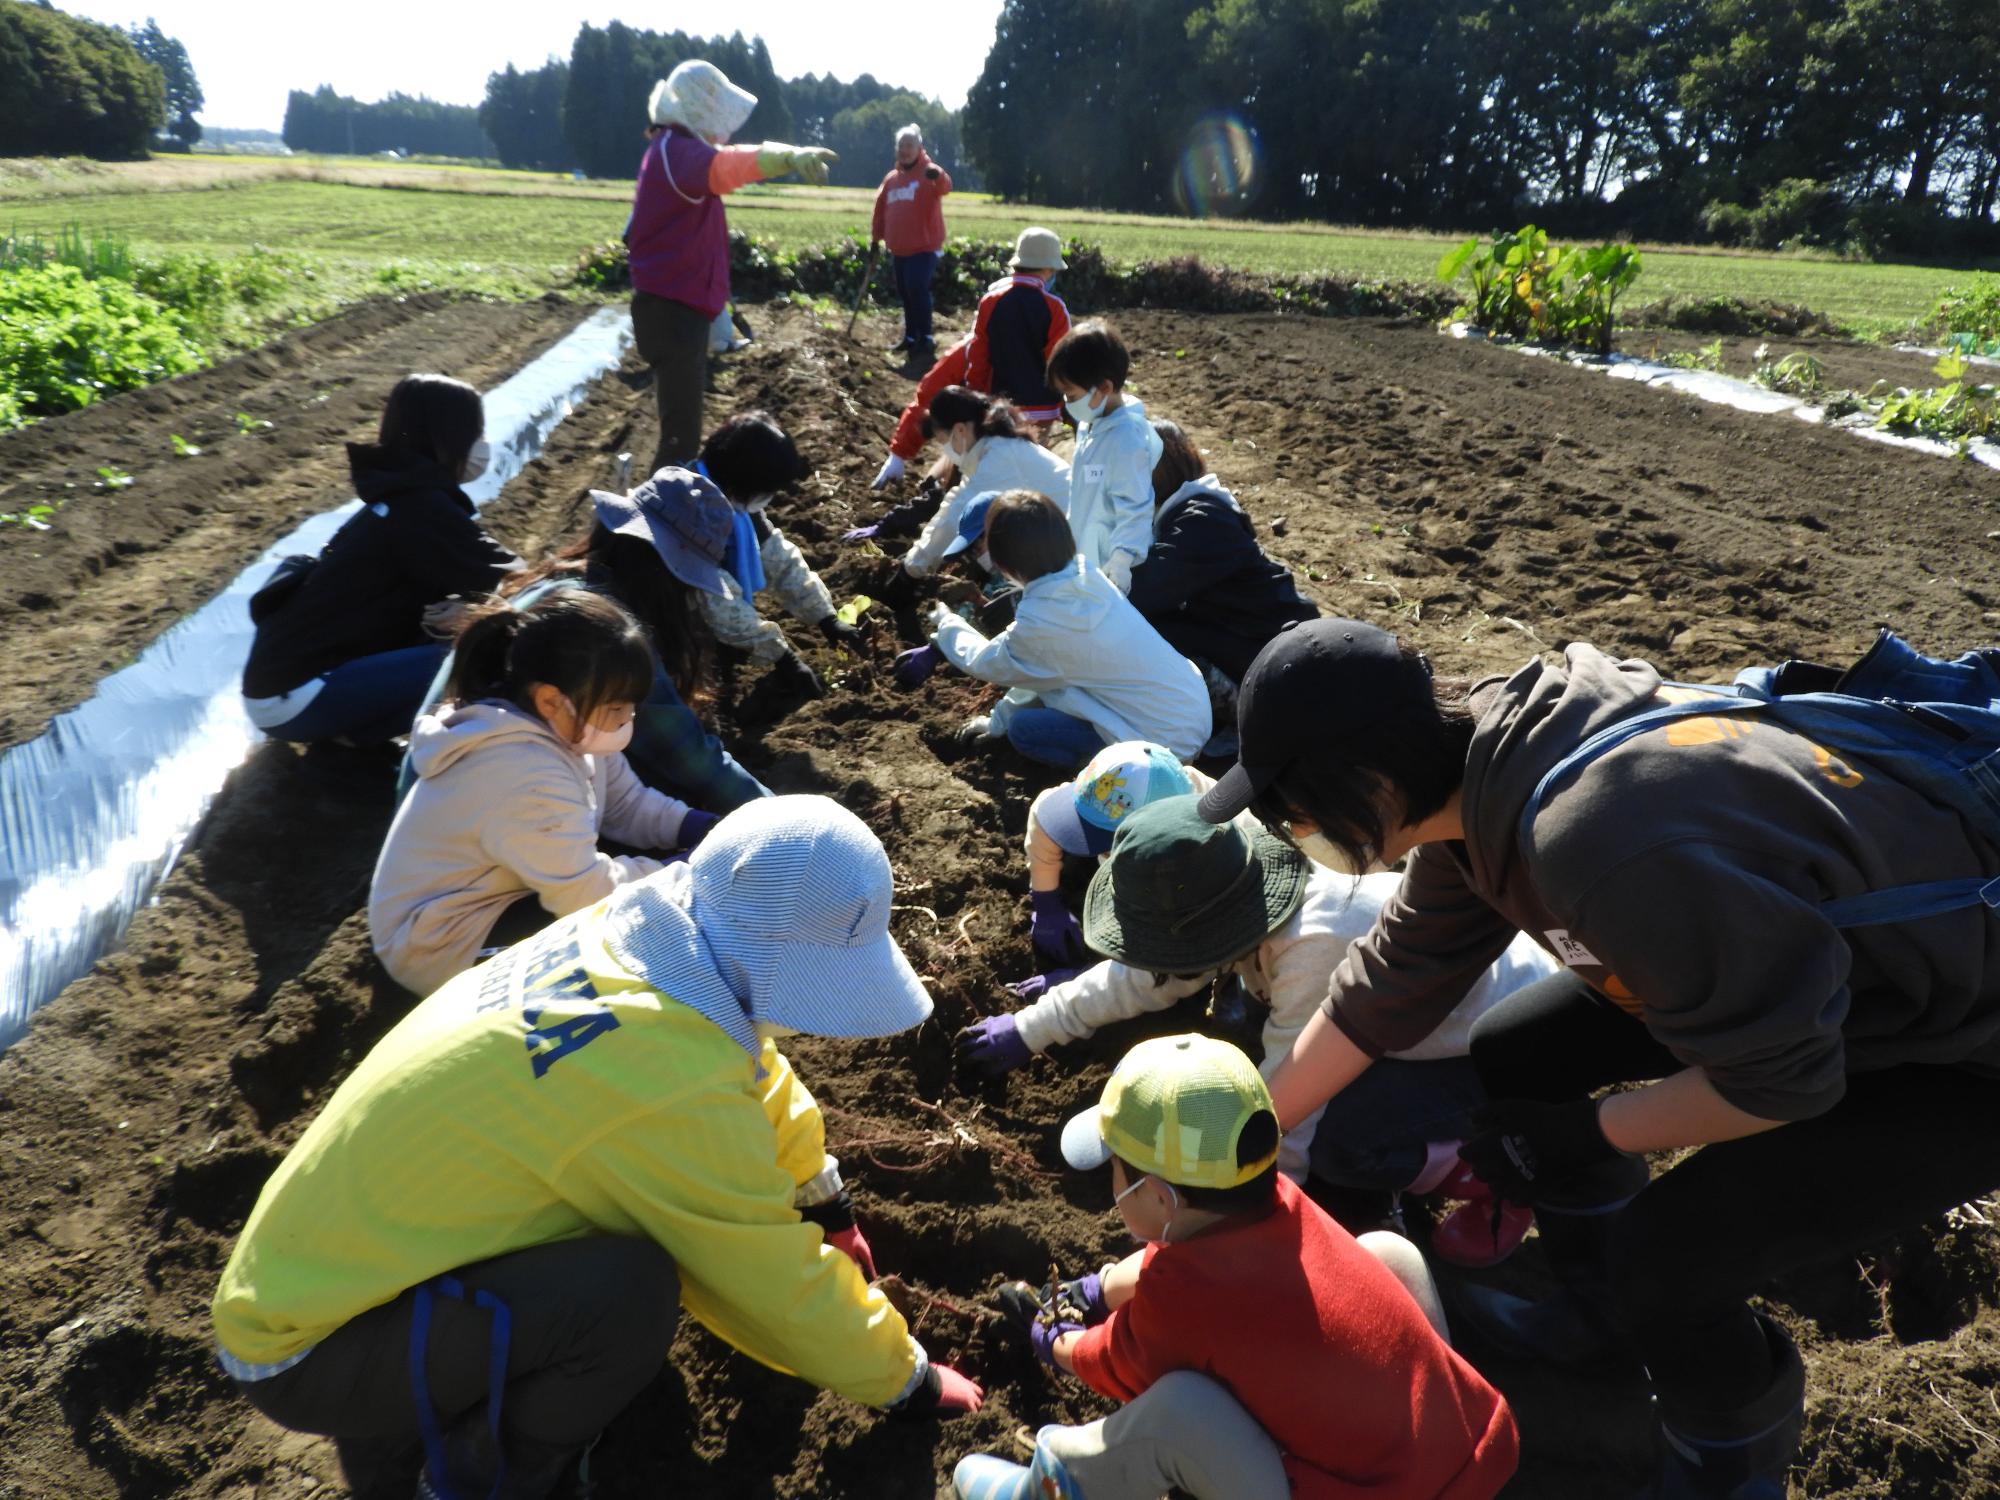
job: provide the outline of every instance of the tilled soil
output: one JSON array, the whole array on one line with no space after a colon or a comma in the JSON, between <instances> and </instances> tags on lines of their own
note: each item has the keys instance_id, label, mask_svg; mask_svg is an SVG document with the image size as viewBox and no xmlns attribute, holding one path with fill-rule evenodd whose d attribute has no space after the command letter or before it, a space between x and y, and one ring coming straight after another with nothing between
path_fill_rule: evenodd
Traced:
<instances>
[{"instance_id":1,"label":"tilled soil","mask_svg":"<svg viewBox=\"0 0 2000 1500\"><path fill-rule=\"evenodd\" d=\"M2000 601L2000 473L1878 447L1783 418L1752 418L1403 324L1128 313L1137 393L1188 428L1323 604L1400 629L1449 672L1497 671L1574 638L1641 655L1694 680L1787 655L1850 657L1884 620L1933 649L1990 640ZM410 1003L370 958L362 908L394 769L385 755L264 745L240 770L126 945L49 1006L0 1068L0 1496L306 1496L338 1481L325 1444L275 1429L234 1398L210 1358L205 1306L234 1234L268 1172L347 1069ZM881 1267L900 1275L926 1345L986 1382L987 1408L949 1426L898 1424L773 1374L685 1327L660 1378L610 1429L594 1462L605 1495L930 1495L964 1451L1008 1449L1016 1428L1103 1410L1080 1386L1048 1377L995 1327L988 1296L1002 1276L1076 1273L1121 1249L1102 1183L1060 1171L1055 1132L1138 1035L1202 1024L1199 1001L1040 1061L1008 1084L970 1088L950 1067L950 1033L1007 1001L1000 982L1029 972L1019 838L1040 774L1007 752L965 753L949 734L983 694L960 677L902 697L880 669L918 621L875 611L872 658L846 659L799 635L833 692L802 706L747 669L722 684L718 722L740 756L776 789L835 795L881 833L899 874L896 931L938 1000L933 1022L885 1042L799 1042L792 1055L823 1105ZM1767 1304L1801 1339L1813 1378L1797 1494L1942 1499L2000 1487L2000 1249L1978 1206L1866 1258L1819 1267L1772 1291ZM723 369L709 417L761 404L793 430L817 473L773 512L843 597L866 591L886 560L834 539L877 505L864 494L909 381L873 351L891 335L881 319L854 345L800 313L756 315L762 340ZM1622 1493L1645 1469L1649 1448L1643 1382L1629 1369L1570 1375L1492 1364L1523 1418L1528 1456L1512 1494L1563 1499ZM522 551L568 536L620 450L651 451L650 399L610 376L486 515ZM130 588L163 588L182 569L186 604L209 595L272 531L184 557L139 506L39 540L56 592L131 527ZM546 334L505 342L506 317L449 306L403 325L431 364L491 382ZM21 664L71 611L18 608L7 617L14 732L77 697L67 684L39 701ZM263 469L214 499L225 536L292 504L294 474ZM121 452L164 452L180 413L127 401L120 426L89 429ZM450 364L421 329L490 316L480 364ZM296 455L321 467L321 492L292 513L340 498L332 452ZM511 312L523 328L562 322L537 306ZM293 378L325 390L337 358ZM41 446L71 443L63 422L37 429ZM1533 1247L1506 1277L1535 1280Z\"/></svg>"}]
</instances>

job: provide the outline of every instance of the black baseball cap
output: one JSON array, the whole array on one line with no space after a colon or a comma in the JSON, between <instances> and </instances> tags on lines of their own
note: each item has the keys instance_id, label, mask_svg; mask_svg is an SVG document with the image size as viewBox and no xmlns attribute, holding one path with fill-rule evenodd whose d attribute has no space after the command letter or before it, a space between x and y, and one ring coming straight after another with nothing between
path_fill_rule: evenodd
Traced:
<instances>
[{"instance_id":1,"label":"black baseball cap","mask_svg":"<svg viewBox=\"0 0 2000 1500\"><path fill-rule=\"evenodd\" d=\"M1238 693L1239 760L1199 801L1200 816L1214 824L1237 817L1290 763L1317 749L1338 743L1353 727L1369 722L1371 711L1388 702L1431 700L1430 673L1421 658L1406 658L1396 636L1373 625L1345 618L1290 622L1259 652L1246 672Z\"/></svg>"}]
</instances>

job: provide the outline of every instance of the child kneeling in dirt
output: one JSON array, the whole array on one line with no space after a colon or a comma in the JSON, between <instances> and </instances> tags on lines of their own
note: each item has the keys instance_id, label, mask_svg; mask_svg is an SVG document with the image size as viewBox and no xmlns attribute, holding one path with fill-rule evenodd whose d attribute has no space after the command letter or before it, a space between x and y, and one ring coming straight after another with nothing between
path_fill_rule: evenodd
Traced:
<instances>
[{"instance_id":1,"label":"child kneeling in dirt","mask_svg":"<svg viewBox=\"0 0 2000 1500\"><path fill-rule=\"evenodd\" d=\"M417 781L389 828L372 880L368 917L375 951L395 981L421 996L492 953L662 867L656 858L600 852L600 836L637 850L661 852L695 847L718 818L641 784L624 761L638 704L653 686L653 656L642 627L614 602L582 589L556 589L518 610L499 603L473 618L459 637L444 711L418 717L408 757Z\"/></svg>"},{"instance_id":2,"label":"child kneeling in dirt","mask_svg":"<svg viewBox=\"0 0 2000 1500\"><path fill-rule=\"evenodd\" d=\"M585 1446L662 1368L683 1307L726 1342L763 1363L866 1404L921 1418L977 1409L980 1387L930 1359L881 1290L814 1100L769 1038L791 1030L819 1036L888 1037L922 1023L933 1003L888 930L893 877L881 844L858 819L825 797L761 799L727 816L686 864L671 865L457 979L413 1009L350 1074L262 1189L211 1304L223 1365L256 1409L291 1429L333 1436L349 1486L362 1498L410 1496L422 1469L436 1494L545 1496L566 1480Z\"/></svg>"},{"instance_id":3,"label":"child kneeling in dirt","mask_svg":"<svg viewBox=\"0 0 2000 1500\"><path fill-rule=\"evenodd\" d=\"M1133 571L1145 560L1153 543L1154 499L1152 476L1164 449L1140 401L1122 394L1130 369L1129 351L1109 324L1095 318L1072 329L1051 352L1048 379L1063 397L1067 411L1079 428L1070 470L1070 490L1065 510L1079 551L1098 565L1121 593L1129 593Z\"/></svg>"},{"instance_id":4,"label":"child kneeling in dirt","mask_svg":"<svg viewBox=\"0 0 2000 1500\"><path fill-rule=\"evenodd\" d=\"M1262 827L1206 823L1191 793L1154 800L1119 820L1109 855L1091 882L1076 948L1086 945L1109 960L1067 977L1040 976L1015 990L1033 1003L1018 1011L985 1018L959 1033L958 1053L970 1066L1000 1077L1054 1046L1084 1039L1111 1023L1168 1008L1214 983L1239 983L1262 1013L1263 1073L1274 1072L1317 1009L1350 945L1366 934L1401 882L1394 873L1351 878L1320 867ZM1452 1263L1486 1267L1512 1254L1534 1219L1515 1203L1496 1208L1492 1191L1458 1159L1458 1146L1474 1133L1474 1114L1488 1102L1468 1055L1472 1024L1507 995L1559 971L1554 959L1523 935L1477 979L1444 1025L1424 1042L1379 1062L1365 1089L1301 1118L1283 1137L1279 1166L1295 1182L1311 1176L1343 1187L1446 1196L1466 1203L1437 1226L1432 1248ZM1075 783L1076 824L1100 820L1105 794L1154 772L1151 767L1106 765L1100 756Z\"/></svg>"},{"instance_id":5,"label":"child kneeling in dirt","mask_svg":"<svg viewBox=\"0 0 2000 1500\"><path fill-rule=\"evenodd\" d=\"M1043 1301L1027 1332L1039 1358L1125 1405L1113 1416L1079 1426L1043 1426L1029 1467L978 1454L960 1461L953 1482L962 1500L1153 1500L1173 1489L1203 1500L1314 1500L1365 1493L1386 1500L1491 1500L1515 1471L1518 1433L1507 1402L1445 1342L1436 1294L1418 1251L1398 1236L1378 1233L1355 1240L1277 1170L1278 1126L1266 1085L1240 1049L1196 1034L1153 1039L1132 1049L1115 1070L1097 1106L1070 1120L1061 1137L1065 1161L1086 1172L1109 1163L1112 1199L1143 1251L1035 1299L1010 1288L1016 1316Z\"/></svg>"},{"instance_id":6,"label":"child kneeling in dirt","mask_svg":"<svg viewBox=\"0 0 2000 1500\"><path fill-rule=\"evenodd\" d=\"M694 468L719 488L739 512L720 594L701 593L698 604L717 642L746 653L753 662L773 666L789 685L808 696L823 696L825 685L794 648L781 627L760 617L753 597L769 587L790 613L842 649L857 650L866 642L861 630L838 619L830 592L799 551L768 519L764 510L777 492L804 476L806 467L792 440L769 413L754 411L731 417L707 437Z\"/></svg>"},{"instance_id":7,"label":"child kneeling in dirt","mask_svg":"<svg viewBox=\"0 0 2000 1500\"><path fill-rule=\"evenodd\" d=\"M948 661L970 675L1010 689L989 715L973 718L960 732L966 738L1006 737L1022 755L1071 771L1107 744L1130 739L1154 740L1182 758L1192 758L1210 735L1209 695L1197 668L1168 645L1089 559L1079 554L1061 509L1046 496L1018 489L993 498L987 513L984 550L998 573L1022 589L1012 625L991 640L942 603L933 611L934 642L904 655Z\"/></svg>"},{"instance_id":8,"label":"child kneeling in dirt","mask_svg":"<svg viewBox=\"0 0 2000 1500\"><path fill-rule=\"evenodd\" d=\"M1066 461L1040 444L1035 434L1011 404L959 385L944 390L932 401L924 423L925 436L938 439L943 458L959 476L902 560L899 570L910 583L931 577L948 556L961 549L953 546L966 510L978 497L1020 488L1053 496L1067 494L1070 470ZM878 539L893 532L883 523L845 533L844 540Z\"/></svg>"}]
</instances>

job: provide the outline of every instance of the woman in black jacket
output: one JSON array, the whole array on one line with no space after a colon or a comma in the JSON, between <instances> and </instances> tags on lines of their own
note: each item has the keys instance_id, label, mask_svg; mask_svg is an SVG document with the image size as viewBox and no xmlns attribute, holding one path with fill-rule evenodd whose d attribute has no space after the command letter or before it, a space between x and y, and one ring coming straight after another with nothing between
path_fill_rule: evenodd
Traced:
<instances>
[{"instance_id":1,"label":"woman in black jacket","mask_svg":"<svg viewBox=\"0 0 2000 1500\"><path fill-rule=\"evenodd\" d=\"M1248 515L1208 469L1201 452L1174 422L1157 420L1153 425L1164 447L1152 474L1156 507L1152 548L1132 573L1128 599L1171 645L1203 667L1215 690L1214 672L1220 672L1232 690L1263 646L1289 623L1318 618L1318 608L1299 594L1288 570L1263 553ZM1233 693L1228 713L1216 718L1218 726L1234 722Z\"/></svg>"},{"instance_id":2,"label":"woman in black jacket","mask_svg":"<svg viewBox=\"0 0 2000 1500\"><path fill-rule=\"evenodd\" d=\"M376 444L349 444L349 459L361 508L331 539L318 557L260 593L252 605L258 628L242 675L245 705L252 722L274 738L303 742L336 739L357 744L380 743L407 732L446 650L430 632L448 633L451 596L476 597L490 593L521 561L479 527L472 502L459 487L484 472L483 402L471 385L439 375L414 373L400 380L387 400Z\"/></svg>"}]
</instances>

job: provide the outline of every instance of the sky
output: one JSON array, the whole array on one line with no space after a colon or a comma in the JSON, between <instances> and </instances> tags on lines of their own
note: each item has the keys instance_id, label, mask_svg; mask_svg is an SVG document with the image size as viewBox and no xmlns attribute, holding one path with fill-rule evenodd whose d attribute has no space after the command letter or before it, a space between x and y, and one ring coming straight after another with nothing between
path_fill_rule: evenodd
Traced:
<instances>
[{"instance_id":1,"label":"sky","mask_svg":"<svg viewBox=\"0 0 2000 1500\"><path fill-rule=\"evenodd\" d=\"M331 84L337 91L369 102L396 91L476 106L484 97L486 76L512 63L525 71L554 56L566 59L579 26L620 20L636 28L707 35L736 31L764 37L780 77L831 73L848 81L864 72L958 107L983 67L1002 0L960 0L916 8L856 0L738 0L705 6L682 3L632 7L552 0L478 7L425 0L348 0L307 5L253 6L241 0L134 0L129 4L58 0L59 9L120 26L141 23L149 15L186 46L207 102L199 117L208 126L279 129L289 91Z\"/></svg>"}]
</instances>

